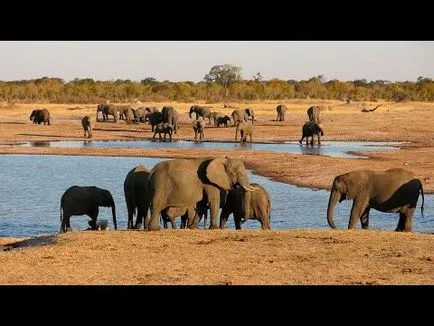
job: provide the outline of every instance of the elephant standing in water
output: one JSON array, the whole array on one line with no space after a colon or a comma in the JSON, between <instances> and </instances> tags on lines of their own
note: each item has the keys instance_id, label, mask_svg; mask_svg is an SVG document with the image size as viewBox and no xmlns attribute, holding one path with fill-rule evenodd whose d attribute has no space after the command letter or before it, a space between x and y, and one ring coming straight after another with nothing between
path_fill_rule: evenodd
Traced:
<instances>
[{"instance_id":1,"label":"elephant standing in water","mask_svg":"<svg viewBox=\"0 0 434 326\"><path fill-rule=\"evenodd\" d=\"M209 108L201 106L196 105L192 105L189 112L189 117L192 118L192 115L193 111L196 115L196 118L194 119L198 120L200 116L201 117L205 120L207 117L209 120L209 124L211 124L211 118L213 117Z\"/></svg>"},{"instance_id":2,"label":"elephant standing in water","mask_svg":"<svg viewBox=\"0 0 434 326\"><path fill-rule=\"evenodd\" d=\"M281 104L276 107L277 114L276 121L285 121L285 116L287 109L288 108L284 105Z\"/></svg>"},{"instance_id":3,"label":"elephant standing in water","mask_svg":"<svg viewBox=\"0 0 434 326\"><path fill-rule=\"evenodd\" d=\"M107 207L111 207L114 227L115 231L117 228L115 205L112 195L108 190L92 186L72 186L64 192L61 198L60 205L60 219L61 223L60 232L64 232L71 231L70 218L73 215L87 215L92 219L89 223L92 230L97 230L96 223L100 206Z\"/></svg>"},{"instance_id":4,"label":"elephant standing in water","mask_svg":"<svg viewBox=\"0 0 434 326\"><path fill-rule=\"evenodd\" d=\"M86 116L82 118L81 122L84 132L84 138L91 138L92 136L92 130L90 118L89 116Z\"/></svg>"},{"instance_id":5,"label":"elephant standing in water","mask_svg":"<svg viewBox=\"0 0 434 326\"><path fill-rule=\"evenodd\" d=\"M177 134L177 130L180 128L179 121L179 115L177 111L172 107L170 107L166 106L162 108L162 122L165 122L171 124L173 127L174 133Z\"/></svg>"},{"instance_id":6,"label":"elephant standing in water","mask_svg":"<svg viewBox=\"0 0 434 326\"><path fill-rule=\"evenodd\" d=\"M197 210L197 204L206 198L206 203L210 208L211 222L210 229L214 229L218 228L217 221L217 217L220 205L222 199L220 195L222 189L229 190L238 185L242 187L244 191L250 191L257 189L250 185L246 170L242 161L238 159L231 159L227 157L216 157L218 158L196 159L191 160L185 159L176 159L163 161L155 165L149 176L149 185L151 205L151 218L148 229L151 230L160 230L160 216L161 212L171 207L192 207ZM188 227L192 227L195 219L192 213L188 213Z\"/></svg>"},{"instance_id":7,"label":"elephant standing in water","mask_svg":"<svg viewBox=\"0 0 434 326\"><path fill-rule=\"evenodd\" d=\"M318 125L320 122L320 107L318 106L312 106L307 109L307 113L309 120L309 121L313 121L317 123Z\"/></svg>"},{"instance_id":8,"label":"elephant standing in water","mask_svg":"<svg viewBox=\"0 0 434 326\"><path fill-rule=\"evenodd\" d=\"M369 212L371 208L375 209L382 212L399 213L399 220L398 225L395 231L412 232L412 220L420 192L422 195L422 201L421 212L423 215L424 197L422 182L410 171L400 168L394 168L384 171L358 170L349 172L335 177L332 186L327 209L327 219L328 223L331 228L336 228L333 219L333 213L336 203L345 200L353 200L348 229L353 229L360 218L362 229L368 229L369 223Z\"/></svg>"},{"instance_id":9,"label":"elephant standing in water","mask_svg":"<svg viewBox=\"0 0 434 326\"><path fill-rule=\"evenodd\" d=\"M199 117L199 119L194 120L192 124L192 127L194 131L195 135L194 139L196 140L199 134L199 138L201 142L204 137L205 122L204 119L201 117Z\"/></svg>"},{"instance_id":10,"label":"elephant standing in water","mask_svg":"<svg viewBox=\"0 0 434 326\"><path fill-rule=\"evenodd\" d=\"M30 116L30 120L33 121L33 124L39 124L43 123L44 125L49 124L47 125L51 125L51 117L49 111L46 109L36 109L32 111Z\"/></svg>"},{"instance_id":11,"label":"elephant standing in water","mask_svg":"<svg viewBox=\"0 0 434 326\"><path fill-rule=\"evenodd\" d=\"M243 223L249 219L255 219L259 221L263 230L269 230L270 228L271 200L269 195L265 188L255 182L250 184L258 189L250 192L246 192L239 188L234 188L229 191L220 216L220 228L224 228L230 214L233 214L236 229L241 229L241 223Z\"/></svg>"},{"instance_id":12,"label":"elephant standing in water","mask_svg":"<svg viewBox=\"0 0 434 326\"><path fill-rule=\"evenodd\" d=\"M324 136L324 131L323 127L319 124L313 121L308 121L303 125L302 130L302 136L300 140L299 141L300 144L302 144L303 139L306 138L306 146L308 146L308 140L310 136L311 138L310 145L312 145L313 147L314 141L314 136L317 136L317 141L319 146L321 143L321 136Z\"/></svg>"},{"instance_id":13,"label":"elephant standing in water","mask_svg":"<svg viewBox=\"0 0 434 326\"><path fill-rule=\"evenodd\" d=\"M149 207L148 178L151 171L142 165L138 165L128 172L124 182L124 192L128 215L128 222L127 229L140 229L143 223L145 230L147 227L147 218ZM134 215L136 215L136 221L134 226L133 223Z\"/></svg>"},{"instance_id":14,"label":"elephant standing in water","mask_svg":"<svg viewBox=\"0 0 434 326\"><path fill-rule=\"evenodd\" d=\"M253 126L252 122L248 121L243 121L238 124L238 125L235 132L235 141L237 141L237 136L239 132L240 136L240 143L248 141L247 140L247 136L249 136L250 140L251 143L252 141Z\"/></svg>"},{"instance_id":15,"label":"elephant standing in water","mask_svg":"<svg viewBox=\"0 0 434 326\"><path fill-rule=\"evenodd\" d=\"M160 142L162 138L161 136L161 133L163 133L164 137L164 143L166 140L166 135L169 135L170 141L172 141L172 135L174 128L172 124L165 122L161 122L156 125L155 124L154 134L152 138L155 139L157 133L159 134L159 138Z\"/></svg>"}]
</instances>

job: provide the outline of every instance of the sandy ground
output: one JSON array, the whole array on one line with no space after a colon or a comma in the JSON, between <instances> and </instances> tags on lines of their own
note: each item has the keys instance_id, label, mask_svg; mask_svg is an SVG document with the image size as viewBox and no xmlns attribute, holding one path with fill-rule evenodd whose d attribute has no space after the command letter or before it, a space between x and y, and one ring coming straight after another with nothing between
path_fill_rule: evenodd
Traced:
<instances>
[{"instance_id":1,"label":"sandy ground","mask_svg":"<svg viewBox=\"0 0 434 326\"><path fill-rule=\"evenodd\" d=\"M433 235L372 230L290 230L286 231L182 230L166 230L158 232L129 231L121 230L117 232L76 232L60 235L49 235L33 239L0 239L4 251L0 253L0 284L434 284L434 264ZM123 139L149 139L153 136L148 125L105 122L95 122L96 105L20 104L0 103L0 154L39 154L176 157L189 158L222 155L241 158L247 167L257 173L286 183L313 188L329 189L335 176L356 169L369 168L377 171L400 166L412 171L422 180L425 193L434 193L434 133L433 129L434 103L385 103L374 112L361 113L363 107L373 108L377 103L357 103L347 104L336 101L319 101L296 100L283 102L289 107L286 122L275 122L277 102L235 104L241 108L249 107L255 109L257 120L253 137L254 142L298 141L301 135L301 127L307 119L306 109L311 105L320 104L325 135L322 141L399 141L406 142L399 150L362 153L369 159L355 159L263 152L248 150L125 149L62 148L46 147L18 147L19 142L53 140L84 140L80 120L85 115L92 115L94 140ZM143 103L154 106L173 105L181 114L182 127L174 139L192 140L194 135L188 115L189 103ZM235 128L206 127L205 138L210 141L234 141ZM34 125L28 120L32 109L41 106L48 108L53 116L52 126ZM211 103L212 110L230 114L233 108L224 108L222 103Z\"/></svg>"}]
</instances>

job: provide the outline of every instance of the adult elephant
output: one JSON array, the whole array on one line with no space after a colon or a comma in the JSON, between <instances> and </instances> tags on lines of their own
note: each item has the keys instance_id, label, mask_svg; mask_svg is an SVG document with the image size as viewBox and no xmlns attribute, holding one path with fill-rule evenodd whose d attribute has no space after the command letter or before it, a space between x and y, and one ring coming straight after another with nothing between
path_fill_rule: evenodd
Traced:
<instances>
[{"instance_id":1,"label":"adult elephant","mask_svg":"<svg viewBox=\"0 0 434 326\"><path fill-rule=\"evenodd\" d=\"M240 136L240 143L248 141L247 140L247 136L249 136L250 140L250 142L252 142L252 138L253 128L254 128L252 122L248 121L241 121L237 126L235 133L235 141L237 141L237 136L239 132Z\"/></svg>"},{"instance_id":2,"label":"adult elephant","mask_svg":"<svg viewBox=\"0 0 434 326\"><path fill-rule=\"evenodd\" d=\"M128 220L127 229L140 229L143 223L145 230L147 227L147 221L149 206L148 178L151 171L142 165L138 165L129 171L124 181L124 192L128 216ZM135 214L136 216L136 222L133 221Z\"/></svg>"},{"instance_id":3,"label":"adult elephant","mask_svg":"<svg viewBox=\"0 0 434 326\"><path fill-rule=\"evenodd\" d=\"M151 126L151 131L154 132L155 126L163 121L163 113L161 112L147 112L145 116L145 121L149 121L148 122Z\"/></svg>"},{"instance_id":4,"label":"adult elephant","mask_svg":"<svg viewBox=\"0 0 434 326\"><path fill-rule=\"evenodd\" d=\"M89 116L84 116L81 121L82 126L84 131L84 138L91 138L92 136L92 130L90 118Z\"/></svg>"},{"instance_id":5,"label":"adult elephant","mask_svg":"<svg viewBox=\"0 0 434 326\"><path fill-rule=\"evenodd\" d=\"M110 104L99 104L98 106L97 104L96 119L97 123L99 121L98 117L98 113L101 112L103 117L103 121L104 121L108 120L108 116L110 115L113 116L114 122L116 122L118 121L119 111L118 107L116 105Z\"/></svg>"},{"instance_id":6,"label":"adult elephant","mask_svg":"<svg viewBox=\"0 0 434 326\"><path fill-rule=\"evenodd\" d=\"M217 221L217 217L221 201L221 190L230 190L236 185L241 186L245 191L254 190L250 185L246 170L242 161L238 159L231 159L227 157L216 157L218 158L196 159L191 160L185 159L176 159L163 161L155 165L149 176L149 186L151 202L151 218L148 229L151 230L159 230L160 226L159 219L161 212L171 207L193 207L197 209L197 204L206 198L206 203L210 208L211 224L209 229L214 229L218 228ZM188 213L188 226L192 227L194 223L194 216Z\"/></svg>"},{"instance_id":7,"label":"adult elephant","mask_svg":"<svg viewBox=\"0 0 434 326\"><path fill-rule=\"evenodd\" d=\"M32 122L33 120L33 124L39 124L43 123L44 125L49 124L47 125L51 125L51 118L50 114L48 110L44 108L45 109L36 109L32 111L30 117L29 117Z\"/></svg>"},{"instance_id":8,"label":"adult elephant","mask_svg":"<svg viewBox=\"0 0 434 326\"><path fill-rule=\"evenodd\" d=\"M276 121L285 121L285 116L287 109L288 108L284 105L281 104L276 107L277 114Z\"/></svg>"},{"instance_id":9,"label":"adult elephant","mask_svg":"<svg viewBox=\"0 0 434 326\"><path fill-rule=\"evenodd\" d=\"M248 121L250 117L252 121L253 124L254 120L254 112L252 109L248 108L247 108L243 110L241 109L237 109L232 112L231 115L234 122L234 126L237 126L240 122L244 121Z\"/></svg>"},{"instance_id":10,"label":"adult elephant","mask_svg":"<svg viewBox=\"0 0 434 326\"><path fill-rule=\"evenodd\" d=\"M236 229L241 229L241 224L245 222L249 219L255 219L259 221L263 230L270 230L271 199L265 188L259 184L255 183L251 183L251 185L257 188L250 192L246 192L237 187L230 190L228 194L220 216L220 229L224 228L230 214L233 214Z\"/></svg>"},{"instance_id":11,"label":"adult elephant","mask_svg":"<svg viewBox=\"0 0 434 326\"><path fill-rule=\"evenodd\" d=\"M333 219L333 214L336 203L345 200L353 200L348 229L354 229L357 222L360 218L362 229L368 229L369 223L369 212L371 208L375 209L382 212L399 213L399 221L395 231L411 232L412 228L412 219L420 193L422 194L422 201L421 212L423 215L424 198L422 182L410 171L400 168L394 168L384 171L358 170L349 172L335 177L332 186L327 209L327 219L328 223L331 228L336 228Z\"/></svg>"},{"instance_id":12,"label":"adult elephant","mask_svg":"<svg viewBox=\"0 0 434 326\"><path fill-rule=\"evenodd\" d=\"M211 119L212 117L211 112L209 108L197 105L192 105L189 112L189 117L192 118L192 114L195 113L195 119L198 120L200 116L201 117L204 119L208 118L209 120L209 124L211 124Z\"/></svg>"},{"instance_id":13,"label":"adult elephant","mask_svg":"<svg viewBox=\"0 0 434 326\"><path fill-rule=\"evenodd\" d=\"M72 230L70 223L70 217L74 215L87 215L92 219L89 223L92 230L96 230L96 223L99 212L99 208L100 206L112 208L112 212L114 229L117 229L115 205L112 195L108 190L96 187L97 186L78 186L74 185L67 189L62 196L60 203L60 219L61 223L60 232L66 232Z\"/></svg>"},{"instance_id":14,"label":"adult elephant","mask_svg":"<svg viewBox=\"0 0 434 326\"><path fill-rule=\"evenodd\" d=\"M320 122L320 107L318 106L312 106L307 109L307 113L309 120L309 121L313 121L319 124Z\"/></svg>"},{"instance_id":15,"label":"adult elephant","mask_svg":"<svg viewBox=\"0 0 434 326\"><path fill-rule=\"evenodd\" d=\"M299 142L301 145L304 138L306 139L306 146L308 146L309 140L308 142L310 136L311 139L310 144L312 147L314 143L314 136L316 136L318 145L322 144L321 143L321 136L324 136L324 131L323 126L313 121L308 121L303 125L302 130L302 136Z\"/></svg>"},{"instance_id":16,"label":"adult elephant","mask_svg":"<svg viewBox=\"0 0 434 326\"><path fill-rule=\"evenodd\" d=\"M195 135L194 138L195 141L198 137L199 135L199 139L201 142L204 137L205 122L203 118L201 117L199 117L199 118L193 121L192 126Z\"/></svg>"},{"instance_id":17,"label":"adult elephant","mask_svg":"<svg viewBox=\"0 0 434 326\"><path fill-rule=\"evenodd\" d=\"M162 122L165 122L170 124L173 125L174 133L177 134L177 130L180 128L179 123L179 115L177 111L172 107L170 107L166 106L162 108Z\"/></svg>"}]
</instances>

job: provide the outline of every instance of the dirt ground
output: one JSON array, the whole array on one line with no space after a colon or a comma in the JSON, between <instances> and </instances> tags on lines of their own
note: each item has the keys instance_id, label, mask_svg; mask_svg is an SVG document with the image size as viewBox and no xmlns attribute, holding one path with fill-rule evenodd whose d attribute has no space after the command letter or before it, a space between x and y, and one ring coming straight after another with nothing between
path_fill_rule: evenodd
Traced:
<instances>
[{"instance_id":1,"label":"dirt ground","mask_svg":"<svg viewBox=\"0 0 434 326\"><path fill-rule=\"evenodd\" d=\"M373 230L306 230L277 231L245 230L165 230L158 232L128 231L75 232L59 235L49 235L31 239L19 239L5 238L0 240L3 250L0 254L0 284L434 284L434 235ZM84 115L90 115L93 122L93 140L121 140L148 139L152 137L149 125L106 122L96 122L96 105L22 104L0 103L0 154L35 154L176 157L190 158L223 155L242 159L247 167L255 173L289 184L320 189L329 189L335 175L358 169L383 170L394 167L403 167L414 172L423 183L425 193L434 193L434 103L411 102L401 103L384 102L375 112L362 113L361 108L374 108L378 103L346 103L335 101L294 100L281 102L288 107L286 122L275 122L277 102L235 103L238 108L254 108L257 118L253 136L253 142L299 141L301 134L301 127L307 119L306 109L312 105L320 105L322 122L325 132L322 141L396 141L405 142L397 151L370 151L362 154L368 158L356 159L264 152L249 150L127 149L60 148L48 147L20 147L16 145L26 141L65 140L83 140L83 132L80 121ZM173 105L180 113L182 126L175 139L192 140L194 136L187 110L194 103L142 103L143 106ZM205 138L209 141L234 141L235 127L219 128L206 125ZM53 117L51 126L33 125L29 119L30 112L37 107L46 107ZM210 103L213 110L230 114L234 108L224 108L223 103Z\"/></svg>"}]
</instances>

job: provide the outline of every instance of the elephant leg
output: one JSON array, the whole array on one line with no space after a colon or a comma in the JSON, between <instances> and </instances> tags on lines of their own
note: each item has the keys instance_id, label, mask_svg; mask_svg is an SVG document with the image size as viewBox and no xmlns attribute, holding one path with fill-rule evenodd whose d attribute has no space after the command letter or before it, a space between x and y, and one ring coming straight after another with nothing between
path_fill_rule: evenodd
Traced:
<instances>
[{"instance_id":1,"label":"elephant leg","mask_svg":"<svg viewBox=\"0 0 434 326\"><path fill-rule=\"evenodd\" d=\"M240 214L236 213L233 214L234 218L235 226L236 230L241 230L241 218Z\"/></svg>"},{"instance_id":2,"label":"elephant leg","mask_svg":"<svg viewBox=\"0 0 434 326\"><path fill-rule=\"evenodd\" d=\"M368 229L369 227L369 215L370 207L368 206L363 213L360 218L361 224L362 229Z\"/></svg>"},{"instance_id":3,"label":"elephant leg","mask_svg":"<svg viewBox=\"0 0 434 326\"><path fill-rule=\"evenodd\" d=\"M359 196L354 199L351 211L351 214L348 226L348 229L354 229L358 220L359 220L362 215L366 210L368 206L369 200L369 196Z\"/></svg>"},{"instance_id":4,"label":"elephant leg","mask_svg":"<svg viewBox=\"0 0 434 326\"><path fill-rule=\"evenodd\" d=\"M231 212L227 206L224 206L220 215L220 229L224 229L226 225L228 218L231 213Z\"/></svg>"},{"instance_id":5,"label":"elephant leg","mask_svg":"<svg viewBox=\"0 0 434 326\"><path fill-rule=\"evenodd\" d=\"M89 226L90 226L92 230L96 230L96 223L99 211L98 207L88 214L88 215L91 219L91 221L89 221Z\"/></svg>"},{"instance_id":6,"label":"elephant leg","mask_svg":"<svg viewBox=\"0 0 434 326\"><path fill-rule=\"evenodd\" d=\"M321 137L318 133L318 137L317 135L318 139L318 146L321 145Z\"/></svg>"},{"instance_id":7,"label":"elephant leg","mask_svg":"<svg viewBox=\"0 0 434 326\"><path fill-rule=\"evenodd\" d=\"M219 193L216 197L214 194L208 194L209 203L210 205L210 209L211 223L209 229L217 229L219 228L217 224L217 218L219 210L220 202Z\"/></svg>"},{"instance_id":8,"label":"elephant leg","mask_svg":"<svg viewBox=\"0 0 434 326\"><path fill-rule=\"evenodd\" d=\"M400 215L398 225L395 231L400 232L411 232L412 230L412 218L415 211L415 208L411 208L407 207L403 209L399 212Z\"/></svg>"},{"instance_id":9,"label":"elephant leg","mask_svg":"<svg viewBox=\"0 0 434 326\"><path fill-rule=\"evenodd\" d=\"M71 216L67 214L65 215L64 213L62 220L59 232L62 233L64 233L68 231L67 229L67 225L69 225L70 228L70 222L69 224L70 217ZM68 230L71 231L73 230ZM68 223L67 222L68 220Z\"/></svg>"}]
</instances>

